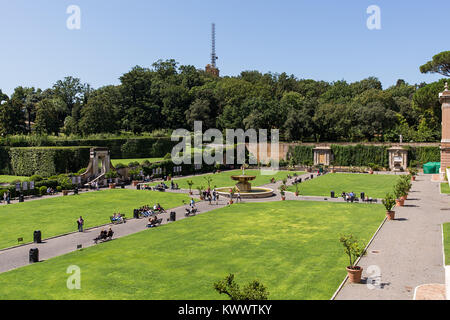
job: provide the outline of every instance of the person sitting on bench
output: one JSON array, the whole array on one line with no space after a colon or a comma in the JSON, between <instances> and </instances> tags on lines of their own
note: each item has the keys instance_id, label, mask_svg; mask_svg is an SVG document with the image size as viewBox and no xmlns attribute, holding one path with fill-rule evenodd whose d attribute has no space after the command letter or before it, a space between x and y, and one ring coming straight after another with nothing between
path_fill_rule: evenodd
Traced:
<instances>
[{"instance_id":1,"label":"person sitting on bench","mask_svg":"<svg viewBox=\"0 0 450 320\"><path fill-rule=\"evenodd\" d=\"M106 230L102 230L100 233L100 235L96 238L94 240L95 244L97 244L97 242L101 240L105 240L108 236L108 232Z\"/></svg>"},{"instance_id":2,"label":"person sitting on bench","mask_svg":"<svg viewBox=\"0 0 450 320\"><path fill-rule=\"evenodd\" d=\"M106 237L107 239L112 240L112 238L114 234L113 230L111 229L113 228L109 228L108 233L107 231Z\"/></svg>"}]
</instances>

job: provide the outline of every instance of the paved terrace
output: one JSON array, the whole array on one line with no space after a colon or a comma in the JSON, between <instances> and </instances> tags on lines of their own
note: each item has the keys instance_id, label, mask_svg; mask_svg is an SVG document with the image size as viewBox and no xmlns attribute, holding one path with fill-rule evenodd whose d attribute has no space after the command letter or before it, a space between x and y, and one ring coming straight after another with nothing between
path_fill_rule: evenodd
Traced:
<instances>
[{"instance_id":1,"label":"paved terrace","mask_svg":"<svg viewBox=\"0 0 450 320\"><path fill-rule=\"evenodd\" d=\"M450 221L449 196L440 194L439 183L431 182L431 176L421 174L416 179L404 207L395 207L396 221L386 221L368 248L367 255L361 259L359 265L364 268L362 284L349 284L347 281L336 297L337 300L410 300L414 298L414 292L416 287L427 284L444 284L445 274L443 263L442 232L441 224ZM378 266L382 276L376 279L381 283L378 288L371 289L365 284L368 276L374 277L374 274L367 274L368 266Z\"/></svg>"}]
</instances>

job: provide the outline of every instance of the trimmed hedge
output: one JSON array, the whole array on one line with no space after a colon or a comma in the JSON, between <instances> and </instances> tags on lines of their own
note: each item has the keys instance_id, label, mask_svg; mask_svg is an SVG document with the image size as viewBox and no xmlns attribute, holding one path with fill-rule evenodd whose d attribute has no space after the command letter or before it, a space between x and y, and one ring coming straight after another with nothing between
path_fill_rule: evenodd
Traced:
<instances>
[{"instance_id":1,"label":"trimmed hedge","mask_svg":"<svg viewBox=\"0 0 450 320\"><path fill-rule=\"evenodd\" d=\"M140 137L135 138L122 138L100 139L57 140L45 139L36 139L36 142L32 139L21 139L17 140L5 139L0 139L0 143L4 146L13 147L61 147L86 146L105 147L109 149L110 151L111 158L121 159L140 158L164 157L167 153L171 153L172 149L178 142L172 142L170 137ZM0 165L2 156L0 151Z\"/></svg>"},{"instance_id":2,"label":"trimmed hedge","mask_svg":"<svg viewBox=\"0 0 450 320\"><path fill-rule=\"evenodd\" d=\"M333 156L332 164L338 166L368 166L373 163L382 167L389 167L388 146L372 146L360 145L350 146L332 145L331 148Z\"/></svg>"},{"instance_id":3,"label":"trimmed hedge","mask_svg":"<svg viewBox=\"0 0 450 320\"><path fill-rule=\"evenodd\" d=\"M57 174L64 173L77 172L81 168L86 167L89 162L90 154L90 147L32 147L30 148L11 148L9 154L10 154L12 171L13 171L15 175L26 176L39 175L43 177L49 177Z\"/></svg>"},{"instance_id":4,"label":"trimmed hedge","mask_svg":"<svg viewBox=\"0 0 450 320\"><path fill-rule=\"evenodd\" d=\"M313 161L314 153L314 146L296 146L294 147L290 146L289 149L288 154L288 158L293 160L295 165L307 165L311 162Z\"/></svg>"},{"instance_id":5,"label":"trimmed hedge","mask_svg":"<svg viewBox=\"0 0 450 320\"><path fill-rule=\"evenodd\" d=\"M409 164L412 162L416 164L422 165L428 162L441 162L440 158L441 156L440 151L440 147L436 146L437 147L408 147L408 160Z\"/></svg>"}]
</instances>

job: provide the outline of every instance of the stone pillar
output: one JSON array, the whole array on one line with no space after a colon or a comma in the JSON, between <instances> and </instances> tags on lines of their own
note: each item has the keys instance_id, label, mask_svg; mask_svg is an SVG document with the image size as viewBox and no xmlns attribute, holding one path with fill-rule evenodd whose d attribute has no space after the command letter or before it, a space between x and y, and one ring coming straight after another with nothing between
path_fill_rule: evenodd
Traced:
<instances>
[{"instance_id":1,"label":"stone pillar","mask_svg":"<svg viewBox=\"0 0 450 320\"><path fill-rule=\"evenodd\" d=\"M445 174L446 168L450 166L450 92L448 89L448 85L446 82L445 87L443 92L439 94L440 103L442 104L442 129L441 152L441 166L440 173Z\"/></svg>"}]
</instances>

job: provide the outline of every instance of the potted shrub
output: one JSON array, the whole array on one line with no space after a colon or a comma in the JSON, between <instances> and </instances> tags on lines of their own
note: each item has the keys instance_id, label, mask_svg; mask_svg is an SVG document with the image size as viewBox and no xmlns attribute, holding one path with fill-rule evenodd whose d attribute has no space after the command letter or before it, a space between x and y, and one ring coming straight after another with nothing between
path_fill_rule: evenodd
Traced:
<instances>
[{"instance_id":1,"label":"potted shrub","mask_svg":"<svg viewBox=\"0 0 450 320\"><path fill-rule=\"evenodd\" d=\"M394 220L395 218L395 211L392 210L396 204L396 201L393 196L389 193L388 193L382 201L382 202L386 209L386 213L388 220Z\"/></svg>"},{"instance_id":2,"label":"potted shrub","mask_svg":"<svg viewBox=\"0 0 450 320\"><path fill-rule=\"evenodd\" d=\"M105 176L107 179L111 179L111 183L109 183L109 189L115 189L116 185L116 184L112 182L113 180L113 179L117 178L118 175L116 171L112 170L111 170L105 174Z\"/></svg>"},{"instance_id":3,"label":"potted shrub","mask_svg":"<svg viewBox=\"0 0 450 320\"><path fill-rule=\"evenodd\" d=\"M286 187L287 186L283 185L280 187L280 192L282 201L285 201L286 199L285 195Z\"/></svg>"},{"instance_id":4,"label":"potted shrub","mask_svg":"<svg viewBox=\"0 0 450 320\"><path fill-rule=\"evenodd\" d=\"M374 166L376 166L372 163L369 163L368 166L369 166L368 170L369 174L374 174Z\"/></svg>"},{"instance_id":5,"label":"potted shrub","mask_svg":"<svg viewBox=\"0 0 450 320\"><path fill-rule=\"evenodd\" d=\"M355 265L357 259L362 256L365 252L364 247L353 235L344 235L340 237L340 241L343 245L345 249L345 253L348 255L350 264L347 268L346 267L350 284L351 283L360 283L362 274L363 268Z\"/></svg>"},{"instance_id":6,"label":"potted shrub","mask_svg":"<svg viewBox=\"0 0 450 320\"><path fill-rule=\"evenodd\" d=\"M295 196L297 196L298 198L299 194L299 187L297 182L295 185Z\"/></svg>"},{"instance_id":7,"label":"potted shrub","mask_svg":"<svg viewBox=\"0 0 450 320\"><path fill-rule=\"evenodd\" d=\"M234 188L230 188L230 198L229 203L230 205L233 204L233 199L234 195L237 191L236 187L232 187Z\"/></svg>"},{"instance_id":8,"label":"potted shrub","mask_svg":"<svg viewBox=\"0 0 450 320\"><path fill-rule=\"evenodd\" d=\"M189 187L189 195L193 196L191 195L193 195L192 191L192 187L194 183L192 180L187 180L186 184L187 183Z\"/></svg>"},{"instance_id":9,"label":"potted shrub","mask_svg":"<svg viewBox=\"0 0 450 320\"><path fill-rule=\"evenodd\" d=\"M403 197L405 193L401 183L397 183L394 187L394 195L396 199L396 205L400 207L404 206L404 202L405 200Z\"/></svg>"},{"instance_id":10,"label":"potted shrub","mask_svg":"<svg viewBox=\"0 0 450 320\"><path fill-rule=\"evenodd\" d=\"M410 167L409 172L411 176L411 180L414 181L416 180L416 175L417 177L418 172L417 168L411 168Z\"/></svg>"},{"instance_id":11,"label":"potted shrub","mask_svg":"<svg viewBox=\"0 0 450 320\"><path fill-rule=\"evenodd\" d=\"M197 189L199 192L200 200L204 200L203 191L204 187L202 186L198 186Z\"/></svg>"}]
</instances>

